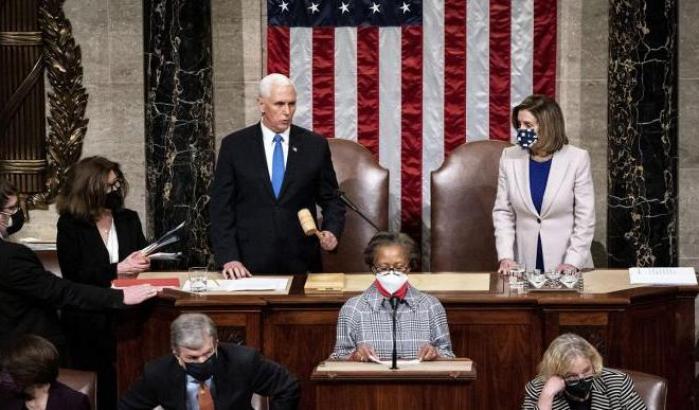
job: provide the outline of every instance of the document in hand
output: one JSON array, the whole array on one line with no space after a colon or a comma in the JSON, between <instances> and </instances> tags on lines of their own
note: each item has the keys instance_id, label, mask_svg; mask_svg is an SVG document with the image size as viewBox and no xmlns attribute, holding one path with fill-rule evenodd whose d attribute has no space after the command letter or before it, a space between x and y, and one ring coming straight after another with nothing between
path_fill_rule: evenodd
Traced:
<instances>
[{"instance_id":1,"label":"document in hand","mask_svg":"<svg viewBox=\"0 0 699 410\"><path fill-rule=\"evenodd\" d=\"M176 242L180 240L180 234L182 229L185 225L184 221L178 225L174 228L164 234L160 238L140 251L146 256L148 256L154 253L158 250L166 246Z\"/></svg>"},{"instance_id":2,"label":"document in hand","mask_svg":"<svg viewBox=\"0 0 699 410\"><path fill-rule=\"evenodd\" d=\"M663 267L643 268L636 267L629 268L630 284L666 285L697 285L697 280L694 268L686 267L681 268L667 267Z\"/></svg>"}]
</instances>

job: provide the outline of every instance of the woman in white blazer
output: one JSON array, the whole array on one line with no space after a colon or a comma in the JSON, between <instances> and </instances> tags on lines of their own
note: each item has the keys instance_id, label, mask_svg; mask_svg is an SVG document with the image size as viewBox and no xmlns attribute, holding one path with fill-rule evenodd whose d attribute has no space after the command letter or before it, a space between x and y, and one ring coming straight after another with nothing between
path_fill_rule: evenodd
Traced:
<instances>
[{"instance_id":1,"label":"woman in white blazer","mask_svg":"<svg viewBox=\"0 0 699 410\"><path fill-rule=\"evenodd\" d=\"M500 273L507 273L516 264L530 268L538 268L545 271L556 270L592 268L593 264L590 250L595 227L594 193L590 167L590 157L586 150L569 145L565 132L562 111L554 99L540 95L531 95L513 109L512 123L517 131L517 145L503 150L499 166L498 190L493 210L493 218Z\"/></svg>"}]
</instances>

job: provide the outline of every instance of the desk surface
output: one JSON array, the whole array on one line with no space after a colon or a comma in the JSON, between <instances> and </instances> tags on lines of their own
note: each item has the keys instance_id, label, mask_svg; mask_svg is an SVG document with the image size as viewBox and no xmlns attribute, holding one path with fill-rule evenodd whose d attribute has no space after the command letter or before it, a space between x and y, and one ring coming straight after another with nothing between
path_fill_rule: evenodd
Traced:
<instances>
[{"instance_id":1,"label":"desk surface","mask_svg":"<svg viewBox=\"0 0 699 410\"><path fill-rule=\"evenodd\" d=\"M437 297L444 303L495 303L540 304L625 304L637 298L682 290L696 293L699 287L693 286L654 286L632 285L629 282L628 270L594 270L583 273L584 288L582 292L523 292L509 287L506 279L494 273L462 273L462 275L481 279L485 274L490 276L490 285L487 291L478 290L468 291L441 291L425 290L416 285L416 287ZM288 294L271 294L267 292L241 292L206 294L195 294L167 292L162 296L173 298L184 304L219 304L229 302L240 304L296 304L325 302L330 303L340 303L361 292L357 290L347 291L315 291L309 294L303 289L308 275L294 275ZM444 287L451 285L453 274L427 273L411 273L410 278L416 283L440 282L440 275L449 278ZM139 278L180 277L182 284L186 277L186 272L148 272L139 274ZM357 286L358 281L371 283L371 275L361 274L348 274L356 277L351 284L351 289L362 288ZM217 272L211 276L222 277ZM438 286L426 286L430 288L441 288Z\"/></svg>"}]
</instances>

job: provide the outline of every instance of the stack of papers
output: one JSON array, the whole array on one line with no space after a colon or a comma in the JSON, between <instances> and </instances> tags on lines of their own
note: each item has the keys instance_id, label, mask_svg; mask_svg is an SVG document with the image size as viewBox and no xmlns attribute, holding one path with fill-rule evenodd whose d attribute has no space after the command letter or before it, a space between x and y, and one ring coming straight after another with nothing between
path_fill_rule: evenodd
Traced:
<instances>
[{"instance_id":1,"label":"stack of papers","mask_svg":"<svg viewBox=\"0 0 699 410\"><path fill-rule=\"evenodd\" d=\"M304 288L306 293L322 292L335 291L339 292L343 290L345 282L344 273L313 273L308 275Z\"/></svg>"},{"instance_id":2,"label":"stack of papers","mask_svg":"<svg viewBox=\"0 0 699 410\"><path fill-rule=\"evenodd\" d=\"M636 268L629 268L630 284L665 285L697 285L697 280L695 272L693 268L678 268L664 267L642 268L634 267Z\"/></svg>"},{"instance_id":3,"label":"stack of papers","mask_svg":"<svg viewBox=\"0 0 699 410\"><path fill-rule=\"evenodd\" d=\"M140 251L146 256L148 256L154 253L160 249L166 246L176 242L180 240L180 231L185 225L184 221L163 235L156 241L152 243L145 248Z\"/></svg>"}]
</instances>

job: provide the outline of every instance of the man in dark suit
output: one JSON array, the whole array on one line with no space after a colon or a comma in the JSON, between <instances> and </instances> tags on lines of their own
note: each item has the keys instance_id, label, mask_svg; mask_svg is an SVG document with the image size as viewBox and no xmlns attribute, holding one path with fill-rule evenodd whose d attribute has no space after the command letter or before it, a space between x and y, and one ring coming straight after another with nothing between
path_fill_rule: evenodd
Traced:
<instances>
[{"instance_id":1,"label":"man in dark suit","mask_svg":"<svg viewBox=\"0 0 699 410\"><path fill-rule=\"evenodd\" d=\"M181 314L171 325L171 342L172 354L147 364L143 374L122 398L118 410L150 410L159 405L166 410L181 410L195 408L202 410L226 410L230 409L251 410L251 402L253 393L268 397L271 410L289 410L298 408L299 388L297 380L282 366L266 359L253 349L233 344L219 344L215 325L208 316L198 313Z\"/></svg>"},{"instance_id":2,"label":"man in dark suit","mask_svg":"<svg viewBox=\"0 0 699 410\"><path fill-rule=\"evenodd\" d=\"M270 74L261 81L258 103L261 115L261 122L224 137L219 153L215 176L211 191L211 236L216 262L223 266L225 276L240 278L255 273L299 273L322 271L319 247L327 251L335 249L344 225L345 209L337 194L338 185L328 144L324 137L292 124L296 101L296 91L290 80L281 74ZM305 236L298 221L297 212L306 207L316 219L316 204L323 209L323 225L320 239Z\"/></svg>"},{"instance_id":3,"label":"man in dark suit","mask_svg":"<svg viewBox=\"0 0 699 410\"><path fill-rule=\"evenodd\" d=\"M8 227L17 227L22 218L17 216L23 212L18 207L17 191L7 180L0 179L0 346L5 344L24 334L33 334L41 336L52 342L60 351L65 349L65 339L60 326L56 309L65 306L72 306L88 309L121 308L125 305L137 304L156 295L157 289L149 285L137 286L119 290L79 284L62 279L45 270L37 257L30 249L23 245L7 241Z\"/></svg>"}]
</instances>

